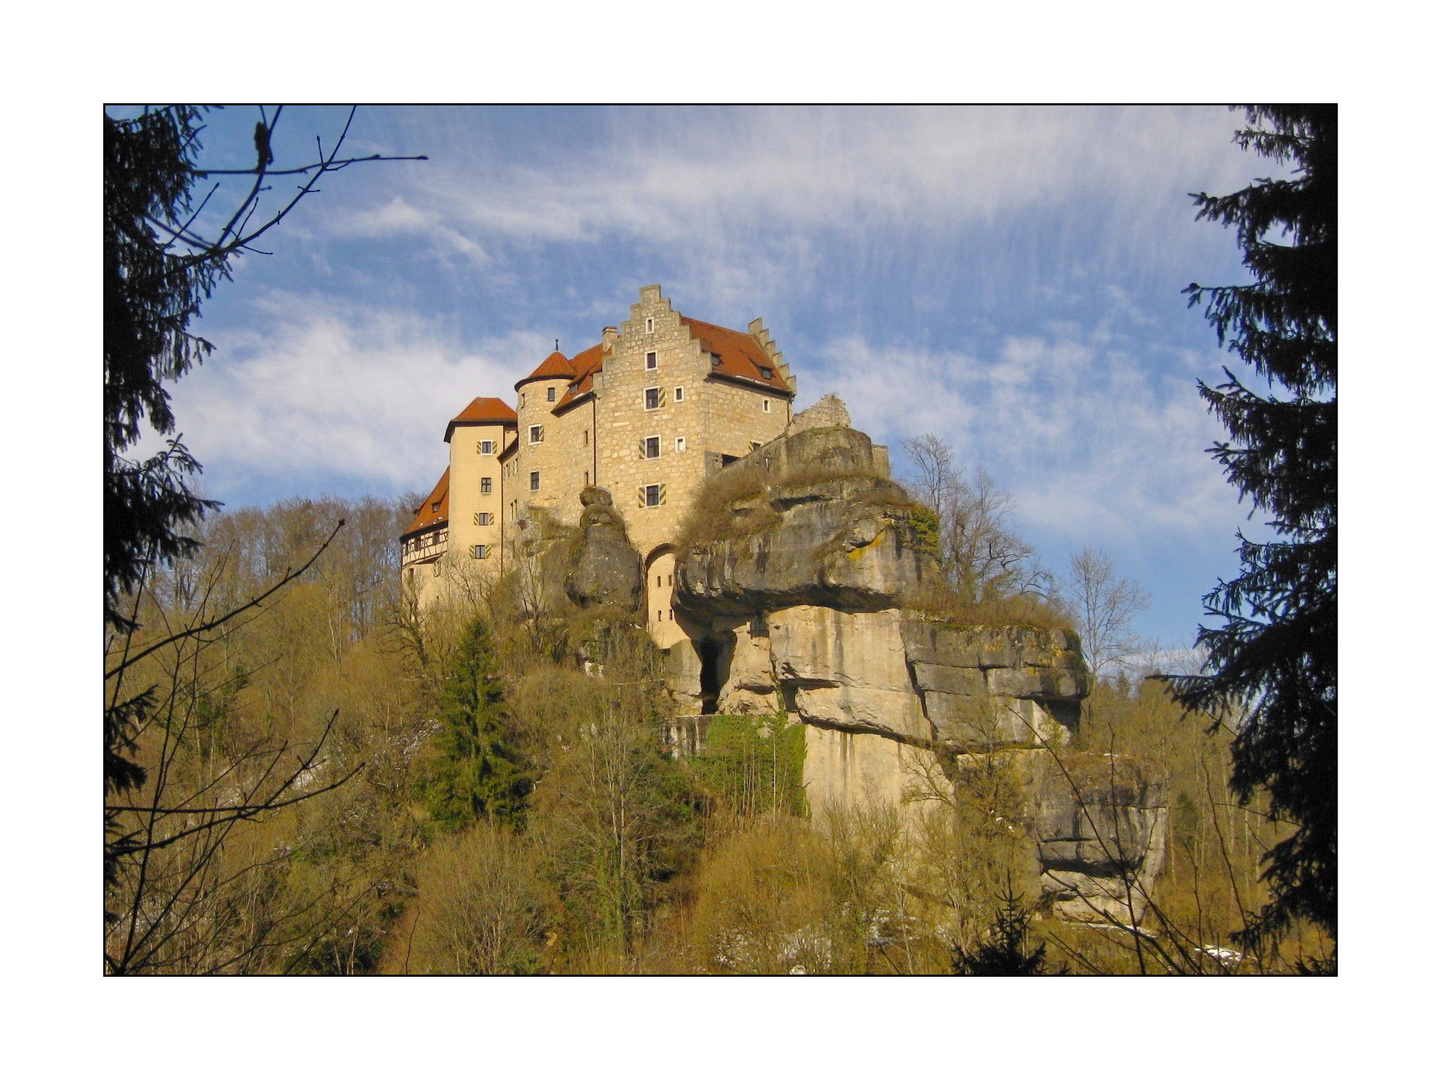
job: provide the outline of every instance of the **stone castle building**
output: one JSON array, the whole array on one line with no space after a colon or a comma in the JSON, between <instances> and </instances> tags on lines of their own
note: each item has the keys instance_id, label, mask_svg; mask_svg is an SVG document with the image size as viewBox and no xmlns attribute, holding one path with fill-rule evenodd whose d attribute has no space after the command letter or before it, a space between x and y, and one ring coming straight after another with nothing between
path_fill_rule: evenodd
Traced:
<instances>
[{"instance_id":1,"label":"stone castle building","mask_svg":"<svg viewBox=\"0 0 1441 1080\"><path fill-rule=\"evenodd\" d=\"M692 498L707 476L781 435L791 419L796 383L759 318L741 332L692 319L675 312L657 284L644 287L621 326L603 328L600 342L570 357L556 350L515 386L515 407L495 397L476 398L448 423L449 466L402 535L402 577L424 604L432 603L458 574L500 574L532 519L546 512L567 523L577 517L580 491L591 486L608 489L644 564L646 624L659 645L667 647L684 637L670 603L675 574L673 540Z\"/></svg>"},{"instance_id":2,"label":"stone castle building","mask_svg":"<svg viewBox=\"0 0 1441 1080\"><path fill-rule=\"evenodd\" d=\"M644 608L648 630L666 654L667 685L676 709L665 736L674 754L701 749L710 715L785 715L786 724L804 724L803 786L810 806L892 804L917 826L944 784L964 786L977 768L1004 767L1020 794L1014 824L1030 842L1029 891L1066 918L1123 920L1139 916L1135 887L1149 888L1160 866L1168 811L1166 779L1144 763L1101 754L1074 754L1063 771L1050 747L1066 745L1077 726L1089 679L1074 630L1023 625L971 626L923 601L936 567L915 502L890 476L888 452L852 427L844 404L830 395L793 417L795 382L758 318L743 333L681 316L654 285L643 288L626 321L571 358L555 351L515 386L515 408L497 398L476 398L446 426L450 465L403 534L403 580L426 605L460 581L522 569L549 596L612 599ZM729 465L731 482L716 495L706 538L677 549L682 523L703 481ZM572 528L579 544L550 544L545 518Z\"/></svg>"}]
</instances>

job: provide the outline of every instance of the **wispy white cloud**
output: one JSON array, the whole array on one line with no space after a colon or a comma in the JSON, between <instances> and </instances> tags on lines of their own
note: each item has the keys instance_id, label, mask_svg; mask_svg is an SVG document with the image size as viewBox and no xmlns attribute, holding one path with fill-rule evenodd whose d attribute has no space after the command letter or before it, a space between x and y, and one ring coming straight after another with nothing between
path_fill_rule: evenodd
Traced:
<instances>
[{"instance_id":1,"label":"wispy white cloud","mask_svg":"<svg viewBox=\"0 0 1441 1080\"><path fill-rule=\"evenodd\" d=\"M845 398L855 425L892 444L893 463L901 464L901 441L932 431L953 444L960 464L987 469L1011 490L1019 524L1092 543L1127 542L1207 528L1235 517L1234 496L1204 452L1218 433L1188 379L1156 376L1140 354L1121 348L1100 348L1084 338L1042 337L1004 339L994 355L975 356L953 351L925 351L850 337L832 341L822 352L823 363L803 371L802 377Z\"/></svg>"},{"instance_id":2,"label":"wispy white cloud","mask_svg":"<svg viewBox=\"0 0 1441 1080\"><path fill-rule=\"evenodd\" d=\"M271 297L261 306L259 323L246 330L231 330L218 340L218 361L201 366L175 387L177 412L183 419L189 449L211 469L249 480L274 476L303 491L321 478L343 478L391 492L429 487L443 470L446 453L441 438L446 422L474 396L511 396L511 387L546 353L549 343L535 332L463 345L446 337L434 323L405 310L343 305L317 297Z\"/></svg>"},{"instance_id":3,"label":"wispy white cloud","mask_svg":"<svg viewBox=\"0 0 1441 1080\"><path fill-rule=\"evenodd\" d=\"M1217 109L809 109L776 108L729 111L674 109L586 113L601 137L573 148L548 142L527 156L498 156L480 133L508 117L491 111L444 115L434 122L450 141L445 159L405 173L404 195L382 187L370 208L332 220L338 234L373 235L380 228L426 236L443 248L464 237L492 256L496 245L640 243L666 246L676 285L703 292L718 302L774 296L778 283L792 290L834 285L836 274L887 239L906 243L910 260L953 262L961 234L975 229L1007 230L1018 217L1052 214L1094 262L1171 260L1179 248L1215 245L1216 236L1191 227L1187 192L1206 187L1225 191L1244 182L1255 168L1227 144L1238 118ZM420 117L405 144L427 145L426 118Z\"/></svg>"}]
</instances>

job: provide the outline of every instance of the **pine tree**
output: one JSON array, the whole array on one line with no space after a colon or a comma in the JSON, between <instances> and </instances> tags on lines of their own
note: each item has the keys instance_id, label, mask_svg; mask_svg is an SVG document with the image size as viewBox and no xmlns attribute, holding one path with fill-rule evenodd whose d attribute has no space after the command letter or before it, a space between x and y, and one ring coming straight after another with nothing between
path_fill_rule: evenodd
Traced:
<instances>
[{"instance_id":1,"label":"pine tree","mask_svg":"<svg viewBox=\"0 0 1441 1080\"><path fill-rule=\"evenodd\" d=\"M1182 702L1217 717L1230 708L1241 716L1233 746L1232 790L1244 804L1264 791L1272 819L1296 824L1295 832L1268 851L1264 874L1273 895L1245 936L1252 942L1301 918L1315 921L1335 936L1337 915L1337 177L1336 106L1251 106L1235 142L1276 161L1296 164L1290 179L1262 179L1229 196L1193 195L1199 218L1234 227L1253 284L1214 288L1189 285L1190 305L1202 303L1219 339L1267 381L1262 393L1247 387L1228 369L1221 385L1199 387L1210 411L1226 425L1232 439L1211 449L1242 497L1266 514L1277 539L1254 543L1238 533L1241 574L1208 594L1206 608L1222 625L1201 629L1197 641L1210 655L1208 674L1181 684Z\"/></svg>"},{"instance_id":2,"label":"pine tree","mask_svg":"<svg viewBox=\"0 0 1441 1080\"><path fill-rule=\"evenodd\" d=\"M516 824L520 819L532 781L521 760L514 738L488 630L483 619L477 617L466 626L459 649L446 675L442 693L441 726L424 780L424 800L432 820L445 829L459 829L481 818L496 824Z\"/></svg>"},{"instance_id":3,"label":"pine tree","mask_svg":"<svg viewBox=\"0 0 1441 1080\"><path fill-rule=\"evenodd\" d=\"M989 930L989 939L970 951L957 947L954 953L952 967L954 974L990 976L1037 975L1043 973L1045 958L1045 943L1032 950L1028 948L1030 915L1009 885Z\"/></svg>"}]
</instances>

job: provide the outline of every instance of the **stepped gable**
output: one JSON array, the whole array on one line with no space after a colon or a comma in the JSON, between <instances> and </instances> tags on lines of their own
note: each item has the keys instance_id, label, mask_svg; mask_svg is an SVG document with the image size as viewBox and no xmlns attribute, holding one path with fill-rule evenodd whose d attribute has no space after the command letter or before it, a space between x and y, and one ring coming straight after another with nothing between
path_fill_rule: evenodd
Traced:
<instances>
[{"instance_id":1,"label":"stepped gable","mask_svg":"<svg viewBox=\"0 0 1441 1080\"><path fill-rule=\"evenodd\" d=\"M700 344L703 351L710 353L719 362L713 362L712 373L764 384L782 392L790 392L791 388L781 376L781 354L772 354L756 334L739 332L679 315L680 322Z\"/></svg>"},{"instance_id":2,"label":"stepped gable","mask_svg":"<svg viewBox=\"0 0 1441 1080\"><path fill-rule=\"evenodd\" d=\"M448 523L449 501L449 483L450 471L448 467L428 497L417 509L415 515L402 534L402 539L414 533Z\"/></svg>"}]
</instances>

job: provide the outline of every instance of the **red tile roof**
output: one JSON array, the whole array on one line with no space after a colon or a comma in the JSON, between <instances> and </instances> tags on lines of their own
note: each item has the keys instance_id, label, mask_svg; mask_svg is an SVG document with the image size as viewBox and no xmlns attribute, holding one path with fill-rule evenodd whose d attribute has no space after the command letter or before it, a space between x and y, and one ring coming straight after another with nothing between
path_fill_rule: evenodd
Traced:
<instances>
[{"instance_id":1,"label":"red tile roof","mask_svg":"<svg viewBox=\"0 0 1441 1080\"><path fill-rule=\"evenodd\" d=\"M450 442L455 426L465 424L501 424L508 427L515 427L517 423L517 416L514 410L498 397L483 398L477 397L460 413L449 422L444 440Z\"/></svg>"},{"instance_id":2,"label":"red tile roof","mask_svg":"<svg viewBox=\"0 0 1441 1080\"><path fill-rule=\"evenodd\" d=\"M402 534L402 539L410 534L446 524L448 520L449 469L447 468L439 481L428 497L417 509L414 517ZM438 509L431 509L438 504Z\"/></svg>"},{"instance_id":3,"label":"red tile roof","mask_svg":"<svg viewBox=\"0 0 1441 1080\"><path fill-rule=\"evenodd\" d=\"M770 358L758 340L752 335L692 319L682 315L679 320L700 342L702 351L719 357L719 363L711 366L714 373L758 382L784 392L790 392L788 384L781 378L775 361ZM770 373L767 378L762 369Z\"/></svg>"},{"instance_id":4,"label":"red tile roof","mask_svg":"<svg viewBox=\"0 0 1441 1080\"><path fill-rule=\"evenodd\" d=\"M593 375L602 368L603 344L597 344L577 354L571 362L574 374L565 394L557 404L554 412L558 412L566 405L593 389Z\"/></svg>"},{"instance_id":5,"label":"red tile roof","mask_svg":"<svg viewBox=\"0 0 1441 1080\"><path fill-rule=\"evenodd\" d=\"M572 362L559 351L555 351L551 354L530 374L515 384L516 390L527 383L535 380L559 378L572 379L575 374Z\"/></svg>"},{"instance_id":6,"label":"red tile roof","mask_svg":"<svg viewBox=\"0 0 1441 1080\"><path fill-rule=\"evenodd\" d=\"M720 358L711 368L714 373L762 384L788 394L790 387L781 376L776 363L753 335L695 320L682 315L680 320L700 343L703 352ZM553 411L558 412L591 390L594 374L603 368L603 344L596 344L568 360L560 353L552 353L523 383L534 379L570 377L570 384Z\"/></svg>"}]
</instances>

